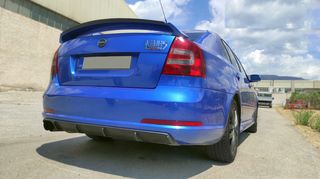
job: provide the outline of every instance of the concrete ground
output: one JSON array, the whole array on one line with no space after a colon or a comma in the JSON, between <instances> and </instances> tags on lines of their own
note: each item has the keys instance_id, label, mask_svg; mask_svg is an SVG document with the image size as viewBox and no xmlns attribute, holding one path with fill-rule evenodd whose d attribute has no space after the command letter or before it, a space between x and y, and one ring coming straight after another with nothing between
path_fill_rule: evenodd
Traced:
<instances>
[{"instance_id":1,"label":"concrete ground","mask_svg":"<svg viewBox=\"0 0 320 179\"><path fill-rule=\"evenodd\" d=\"M207 160L203 154L201 148L195 147L173 147L160 145L121 141L107 142L95 142L80 134L70 134L62 132L51 133L43 130L41 114L42 108L42 94L38 92L0 92L0 178L117 178L121 177L138 178L187 178L191 177L200 178L314 178L320 178L320 151L307 142L303 136L286 120L273 109L263 108L259 109L259 128L256 134L243 133L236 160L230 164L224 164Z\"/></svg>"}]
</instances>

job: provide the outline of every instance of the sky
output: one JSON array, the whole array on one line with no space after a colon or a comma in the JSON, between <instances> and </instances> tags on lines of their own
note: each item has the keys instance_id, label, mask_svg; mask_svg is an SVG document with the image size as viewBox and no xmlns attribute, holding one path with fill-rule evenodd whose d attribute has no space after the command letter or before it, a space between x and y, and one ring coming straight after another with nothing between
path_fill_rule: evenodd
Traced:
<instances>
[{"instance_id":1,"label":"sky","mask_svg":"<svg viewBox=\"0 0 320 179\"><path fill-rule=\"evenodd\" d=\"M206 30L217 33L228 42L246 68L248 74L267 74L302 77L306 79L315 79L320 80L320 0L162 0L164 10L168 20L182 30L189 30L193 29ZM126 0L130 8L136 13L139 18L158 20L163 20L163 16L161 10L158 0Z\"/></svg>"}]
</instances>

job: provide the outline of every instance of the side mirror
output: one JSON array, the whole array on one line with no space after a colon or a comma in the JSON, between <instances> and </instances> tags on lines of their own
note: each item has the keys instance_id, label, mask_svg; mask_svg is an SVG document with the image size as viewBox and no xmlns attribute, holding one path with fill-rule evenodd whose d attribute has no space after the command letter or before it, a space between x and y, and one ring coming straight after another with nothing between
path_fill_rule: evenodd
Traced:
<instances>
[{"instance_id":1,"label":"side mirror","mask_svg":"<svg viewBox=\"0 0 320 179\"><path fill-rule=\"evenodd\" d=\"M256 82L261 81L261 80L260 76L256 74L251 74L253 75L249 75L249 81L252 82Z\"/></svg>"}]
</instances>

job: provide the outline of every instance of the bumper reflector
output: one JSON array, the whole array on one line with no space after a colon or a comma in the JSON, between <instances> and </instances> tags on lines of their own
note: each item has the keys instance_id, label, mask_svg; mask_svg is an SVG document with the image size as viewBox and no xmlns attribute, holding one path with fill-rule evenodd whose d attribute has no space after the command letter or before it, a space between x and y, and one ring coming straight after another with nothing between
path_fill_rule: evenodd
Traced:
<instances>
[{"instance_id":1,"label":"bumper reflector","mask_svg":"<svg viewBox=\"0 0 320 179\"><path fill-rule=\"evenodd\" d=\"M141 123L150 124L164 125L177 126L203 126L203 123L199 121L185 121L169 120L152 119L145 119L141 120Z\"/></svg>"},{"instance_id":2,"label":"bumper reflector","mask_svg":"<svg viewBox=\"0 0 320 179\"><path fill-rule=\"evenodd\" d=\"M44 112L47 113L55 113L54 109L48 108L44 108Z\"/></svg>"}]
</instances>

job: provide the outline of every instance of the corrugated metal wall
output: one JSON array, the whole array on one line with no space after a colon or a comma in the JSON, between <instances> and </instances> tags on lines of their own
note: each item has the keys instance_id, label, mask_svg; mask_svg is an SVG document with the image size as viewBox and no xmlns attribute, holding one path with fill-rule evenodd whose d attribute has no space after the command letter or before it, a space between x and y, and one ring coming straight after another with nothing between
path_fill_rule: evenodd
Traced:
<instances>
[{"instance_id":1,"label":"corrugated metal wall","mask_svg":"<svg viewBox=\"0 0 320 179\"><path fill-rule=\"evenodd\" d=\"M135 18L137 17L133 11L127 5L124 0L31 0L34 2L48 8L76 21L80 23L98 19L113 18Z\"/></svg>"}]
</instances>

